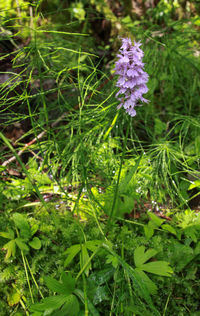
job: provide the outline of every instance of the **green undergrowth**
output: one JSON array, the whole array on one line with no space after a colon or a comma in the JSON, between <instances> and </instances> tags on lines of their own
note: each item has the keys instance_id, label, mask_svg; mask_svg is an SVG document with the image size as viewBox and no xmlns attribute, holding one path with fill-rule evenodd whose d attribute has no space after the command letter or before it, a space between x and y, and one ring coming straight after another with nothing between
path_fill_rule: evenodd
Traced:
<instances>
[{"instance_id":1,"label":"green undergrowth","mask_svg":"<svg viewBox=\"0 0 200 316\"><path fill-rule=\"evenodd\" d=\"M0 249L0 316L15 315L39 316L44 315L58 316L105 315L114 316L199 315L199 296L200 224L199 207L200 185L200 133L199 96L200 84L198 3L191 7L187 0L187 13L182 12L183 2L160 1L154 9L146 8L140 18L134 14L131 1L120 1L116 4L99 0L62 3L56 0L47 5L46 1L30 2L22 0L0 4L1 13L0 118ZM122 35L141 42L144 53L145 71L149 74L148 93L149 104L136 108L137 115L133 118L129 117L122 108L117 111L116 80L113 70Z\"/></svg>"},{"instance_id":2,"label":"green undergrowth","mask_svg":"<svg viewBox=\"0 0 200 316\"><path fill-rule=\"evenodd\" d=\"M200 227L200 220L198 215L194 221L194 213L188 211L182 214L178 213L170 223L166 220L162 220L152 213L144 214L140 221L120 219L110 227L109 231L105 236L106 226L105 220L100 220L97 225L95 219L90 217L87 221L80 221L77 217L73 217L69 211L65 209L57 211L49 205L48 211L42 207L37 207L21 212L9 212L1 213L2 232L0 233L3 252L1 252L1 292L5 298L1 302L1 310L5 311L4 315L10 314L22 315L29 310L31 315L43 315L43 312L49 310L49 314L56 315L56 310L67 302L65 307L71 309L74 303L75 315L84 315L88 309L90 315L99 315L103 314L126 315L145 313L151 315L175 314L184 315L188 310L192 313L198 309L198 267L200 248L198 238ZM42 305L32 304L40 300ZM46 299L56 293L57 297ZM66 285L67 290L61 286L62 282ZM11 246L11 242L15 243L15 247Z\"/></svg>"}]
</instances>

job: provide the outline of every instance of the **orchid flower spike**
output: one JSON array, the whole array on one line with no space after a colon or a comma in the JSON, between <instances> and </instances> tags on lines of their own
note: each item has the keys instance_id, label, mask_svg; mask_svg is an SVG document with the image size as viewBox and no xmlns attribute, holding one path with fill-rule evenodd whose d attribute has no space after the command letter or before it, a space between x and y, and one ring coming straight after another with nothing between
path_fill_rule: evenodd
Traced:
<instances>
[{"instance_id":1,"label":"orchid flower spike","mask_svg":"<svg viewBox=\"0 0 200 316\"><path fill-rule=\"evenodd\" d=\"M119 75L119 77L116 86L120 88L116 95L116 96L120 102L118 109L123 106L126 112L132 117L136 115L135 106L140 105L139 101L147 103L150 102L142 96L147 93L148 89L146 84L148 80L148 74L143 70L144 66L142 59L144 54L140 47L142 43L134 41L134 46L133 46L130 38L122 38L122 45L117 56L118 60L115 65L115 74Z\"/></svg>"}]
</instances>

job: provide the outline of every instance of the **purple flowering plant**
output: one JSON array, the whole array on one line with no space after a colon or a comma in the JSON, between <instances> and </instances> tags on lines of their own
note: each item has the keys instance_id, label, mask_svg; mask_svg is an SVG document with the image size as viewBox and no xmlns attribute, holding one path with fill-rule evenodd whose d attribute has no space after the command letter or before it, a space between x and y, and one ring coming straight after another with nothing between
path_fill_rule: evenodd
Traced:
<instances>
[{"instance_id":1,"label":"purple flowering plant","mask_svg":"<svg viewBox=\"0 0 200 316\"><path fill-rule=\"evenodd\" d=\"M120 88L116 95L116 96L120 102L118 109L123 106L127 113L132 117L136 115L135 106L140 105L139 101L147 103L150 102L142 96L147 93L148 89L146 84L148 80L148 74L144 70L144 64L142 61L144 54L142 50L140 49L141 43L134 41L134 46L133 46L130 38L122 38L122 45L117 56L118 60L115 65L115 74L119 75L119 77L116 86Z\"/></svg>"}]
</instances>

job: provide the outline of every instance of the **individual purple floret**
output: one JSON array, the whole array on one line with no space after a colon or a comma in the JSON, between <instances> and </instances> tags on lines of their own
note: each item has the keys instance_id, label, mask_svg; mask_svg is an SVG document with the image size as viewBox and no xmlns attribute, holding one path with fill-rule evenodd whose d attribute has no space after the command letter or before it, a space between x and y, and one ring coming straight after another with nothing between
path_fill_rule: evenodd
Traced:
<instances>
[{"instance_id":1,"label":"individual purple floret","mask_svg":"<svg viewBox=\"0 0 200 316\"><path fill-rule=\"evenodd\" d=\"M131 39L125 37L122 41L122 45L119 52L117 56L119 58L115 66L115 72L119 77L116 86L120 88L116 95L121 102L118 107L118 109L123 106L127 113L131 116L135 116L136 112L134 108L137 105L141 105L137 102L140 100L142 102L148 103L149 101L143 97L143 94L147 93L148 91L146 84L148 80L148 74L143 70L144 64L142 60L144 54L140 47L142 43L134 41L134 47L132 44ZM122 97L118 97L119 95L123 95Z\"/></svg>"}]
</instances>

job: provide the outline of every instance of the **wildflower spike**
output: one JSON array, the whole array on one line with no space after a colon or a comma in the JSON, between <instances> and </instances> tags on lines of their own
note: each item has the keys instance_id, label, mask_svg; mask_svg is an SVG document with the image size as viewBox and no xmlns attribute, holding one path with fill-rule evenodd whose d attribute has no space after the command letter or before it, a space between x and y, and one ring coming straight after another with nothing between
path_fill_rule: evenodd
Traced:
<instances>
[{"instance_id":1,"label":"wildflower spike","mask_svg":"<svg viewBox=\"0 0 200 316\"><path fill-rule=\"evenodd\" d=\"M116 95L116 96L121 103L119 104L118 109L123 106L125 110L130 116L136 116L135 106L139 105L139 101L147 103L150 102L142 96L149 91L146 85L148 78L148 74L143 70L144 64L142 60L144 54L140 47L142 43L134 41L134 47L132 44L131 39L127 38L123 38L121 47L118 56L117 54L118 60L115 66L115 72L119 77L116 86L120 88Z\"/></svg>"}]
</instances>

